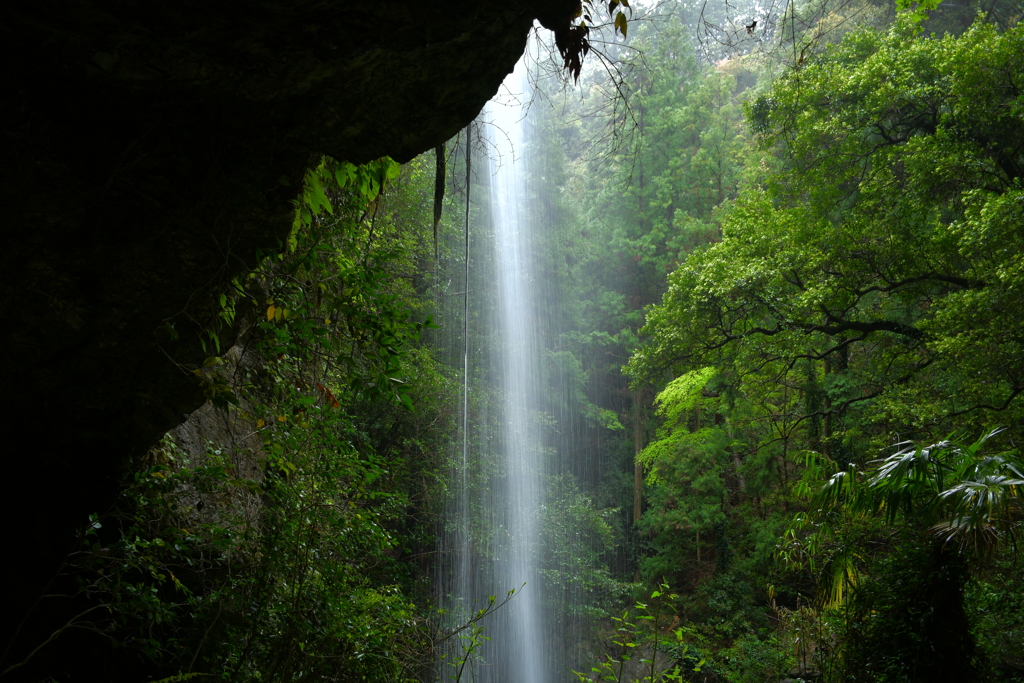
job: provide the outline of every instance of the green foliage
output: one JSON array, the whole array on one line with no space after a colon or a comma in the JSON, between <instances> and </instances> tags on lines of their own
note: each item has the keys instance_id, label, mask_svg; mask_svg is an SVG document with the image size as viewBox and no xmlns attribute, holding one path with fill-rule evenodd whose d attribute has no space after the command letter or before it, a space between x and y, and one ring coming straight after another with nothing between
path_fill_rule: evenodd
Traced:
<instances>
[{"instance_id":1,"label":"green foliage","mask_svg":"<svg viewBox=\"0 0 1024 683\"><path fill-rule=\"evenodd\" d=\"M872 680L884 681L979 680L978 654L969 630L962 592L966 578L964 565L938 551L933 543L916 538L905 538L894 551L872 563L872 573L861 581L843 613L844 630L840 656L846 673L862 672Z\"/></svg>"},{"instance_id":2,"label":"green foliage","mask_svg":"<svg viewBox=\"0 0 1024 683\"><path fill-rule=\"evenodd\" d=\"M419 341L421 330L432 325L429 316L425 322L413 320L409 292L395 289L393 280L398 269L408 268L409 244L388 236L374 241L374 223L367 224L358 204L367 201L375 202L382 182L397 173L397 165L389 161L364 170L342 164L335 168L326 161L307 175L307 186L313 186L297 214L296 230L290 244L291 253L270 254L264 264L264 273L252 277L263 279L270 294L265 321L260 322L271 354L305 360L324 359L347 380L348 388L368 400L394 400L411 409L410 387L402 375L409 348ZM349 181L359 194L337 195L350 204L328 228L309 222L332 208L323 193L323 181L336 176L342 181Z\"/></svg>"},{"instance_id":3,"label":"green foliage","mask_svg":"<svg viewBox=\"0 0 1024 683\"><path fill-rule=\"evenodd\" d=\"M224 559L239 548L240 536L230 524L211 521L186 527L179 512L186 498L198 491L218 491L225 499L248 495L254 483L231 477L220 452L212 452L206 463L197 467L181 461L181 454L167 438L148 465L133 474L117 507L102 514L92 514L77 543L48 585L51 592L41 595L35 607L69 615L64 623L35 652L40 651L70 629L92 632L121 647L136 651L151 661L184 668L189 664L183 659L194 617L204 599L203 583L224 564ZM65 594L54 588L67 585L75 586Z\"/></svg>"},{"instance_id":4,"label":"green foliage","mask_svg":"<svg viewBox=\"0 0 1024 683\"><path fill-rule=\"evenodd\" d=\"M833 624L818 632L822 666L835 677L867 671L879 680L926 680L944 667L968 679L981 671L968 624L979 615L965 607L964 590L971 567L978 571L1014 537L1019 525L1019 429L1021 361L1019 318L1022 135L1019 113L1024 36L1018 26L1003 33L979 22L961 36L922 38L918 16L903 15L888 32L853 31L839 44L801 62L745 106L764 155L745 176L762 184L744 190L721 220L721 241L686 255L671 276L661 303L648 309L643 343L626 366L636 385L667 383L657 398L662 427L636 460L649 469L642 527L652 542L645 568L681 580L704 564L723 570L707 539L716 528L748 576L767 577L766 551L785 561L777 576L789 596L818 592L818 622ZM913 445L869 464L870 453L908 433L920 444L965 431L988 435L973 445L954 437L927 447ZM736 660L752 661L773 651L772 637L733 630L731 648L752 648ZM777 675L766 658L760 667L730 670L731 679ZM695 394L705 371L715 376ZM927 648L944 653L927 664Z\"/></svg>"},{"instance_id":5,"label":"green foliage","mask_svg":"<svg viewBox=\"0 0 1024 683\"><path fill-rule=\"evenodd\" d=\"M650 602L636 602L634 617L627 609L619 616L613 616L614 632L610 642L612 652L606 652L603 659L587 673L573 672L580 681L612 681L616 683L625 683L629 681L652 683L659 681L690 681L694 675L701 672L705 659L692 653L683 628L672 629L667 635L661 632L668 605L679 596L664 593L669 588L665 583L650 594Z\"/></svg>"},{"instance_id":6,"label":"green foliage","mask_svg":"<svg viewBox=\"0 0 1024 683\"><path fill-rule=\"evenodd\" d=\"M610 0L606 7L603 0L583 0L573 18L578 24L573 23L555 32L555 42L563 61L563 68L578 82L583 60L591 50L590 37L591 26L601 26L600 15L607 11L614 34L620 34L624 39L627 35L628 25L627 14L620 8L625 7L632 13L628 0ZM598 16L596 23L593 17Z\"/></svg>"},{"instance_id":7,"label":"green foliage","mask_svg":"<svg viewBox=\"0 0 1024 683\"><path fill-rule=\"evenodd\" d=\"M657 414L663 417L668 425L677 425L684 411L694 409L699 403L705 388L716 372L714 367L708 367L686 373L668 383L665 388L655 397L655 401L658 405Z\"/></svg>"},{"instance_id":8,"label":"green foliage","mask_svg":"<svg viewBox=\"0 0 1024 683\"><path fill-rule=\"evenodd\" d=\"M683 371L730 360L769 378L781 365L771 359L829 361L844 353L843 383L827 385L834 406L869 408L872 418L920 428L954 416L994 409L1015 410L1017 362L1023 356L1016 345L1009 302L1015 300L1018 220L1006 213L1020 192L1015 140L1023 133L1013 119L1013 89L1022 54L1019 28L1002 35L980 24L960 38L914 39L901 22L887 35L860 31L792 77L782 79L749 110L765 146L785 155L790 168L774 177L767 192L746 195L723 226L723 242L693 256L673 274L663 303L649 314L647 330L658 342L638 352L629 366L634 374L644 378L671 366ZM974 247L989 234L1000 234L1003 250Z\"/></svg>"},{"instance_id":9,"label":"green foliage","mask_svg":"<svg viewBox=\"0 0 1024 683\"><path fill-rule=\"evenodd\" d=\"M995 454L984 454L981 447L998 432L992 431L970 445L954 437L927 447L912 444L879 461L871 471L862 473L854 467L834 475L816 497L815 504L820 510L846 504L856 511L872 513L881 511L888 524L902 520L912 524L927 526L944 544L955 544L959 549L985 553L1001 541L1012 539L1016 529L1020 486L1024 484L1024 463L1016 450Z\"/></svg>"},{"instance_id":10,"label":"green foliage","mask_svg":"<svg viewBox=\"0 0 1024 683\"><path fill-rule=\"evenodd\" d=\"M655 397L656 414L665 419L657 434L659 438L647 446L636 457L637 462L649 471L647 482L657 485L664 469L683 464L705 469L709 463L706 457L711 454L704 448L710 445L710 452L720 452L725 448L722 439L726 435L720 429L700 427L700 407L707 402L712 411L717 400L703 401L706 386L714 375L715 369L709 367L687 373L668 383L665 389ZM686 413L694 410L695 431L691 433ZM704 489L715 489L714 494L721 495L722 487L720 483L709 486L705 482ZM687 478L702 477L696 472L690 472ZM681 463L678 456L683 456ZM672 480L679 481L677 476Z\"/></svg>"},{"instance_id":11,"label":"green foliage","mask_svg":"<svg viewBox=\"0 0 1024 683\"><path fill-rule=\"evenodd\" d=\"M573 618L603 616L626 595L629 585L614 579L609 570L605 558L621 540L609 520L618 510L597 510L590 497L581 492L572 475L560 475L549 478L546 487L547 500L542 506L540 512L540 537L544 539L544 550L541 560L541 573L546 585L547 608Z\"/></svg>"},{"instance_id":12,"label":"green foliage","mask_svg":"<svg viewBox=\"0 0 1024 683\"><path fill-rule=\"evenodd\" d=\"M539 264L551 293L550 327L561 332L549 342L550 396L569 396L565 406L553 403L548 411L573 438L552 439L552 447L594 467L584 477L597 507L619 510L607 520L622 540L608 559L619 582L634 580L641 542L628 501L635 485L633 471L637 445L644 447L654 426L645 404L652 391L647 387L631 395L620 366L641 340L636 332L643 325L643 306L656 300L663 290L665 276L685 254L718 235L718 220L740 183L740 158L747 139L743 134L735 79L697 63L688 30L674 19L657 28L638 21L629 31L629 43L643 53L651 70L624 67L622 81L597 71L582 74L581 101L566 100L561 121L545 118L535 125L545 141L532 155L538 161L529 185L537 195L529 204L542 228ZM604 107L618 89L630 92L629 116L639 132L634 145L622 144L624 137L603 138L599 120L583 112ZM530 117L545 117L545 109L537 106ZM582 414L585 424L574 423Z\"/></svg>"},{"instance_id":13,"label":"green foliage","mask_svg":"<svg viewBox=\"0 0 1024 683\"><path fill-rule=\"evenodd\" d=\"M792 667L792 658L774 635L766 640L751 634L746 634L737 639L732 646L723 650L716 655L716 668L730 683L774 683L786 677Z\"/></svg>"},{"instance_id":14,"label":"green foliage","mask_svg":"<svg viewBox=\"0 0 1024 683\"><path fill-rule=\"evenodd\" d=\"M929 18L929 12L934 10L938 7L942 0L923 0L919 2L916 0L897 0L896 5L898 10L902 12L907 12L909 20L919 25L915 29L915 33L919 33L925 29L919 24Z\"/></svg>"},{"instance_id":15,"label":"green foliage","mask_svg":"<svg viewBox=\"0 0 1024 683\"><path fill-rule=\"evenodd\" d=\"M971 444L952 438L927 447L911 445L872 463L873 468L864 472L854 466L833 475L812 499L813 515L796 519L786 537L792 540L779 550L791 564L798 555L809 559L810 569L821 572L821 602L842 613L842 634L833 647L840 671L870 671L879 680L927 680L941 672L957 671L964 681L978 675L979 662L963 596L970 566L995 555L1001 544L1014 539L1019 520L1018 490L1022 465L1016 451L987 455L982 448L995 434L990 432ZM890 553L872 559L869 549L882 543ZM872 517L886 526L872 529ZM888 530L887 539L877 534Z\"/></svg>"},{"instance_id":16,"label":"green foliage","mask_svg":"<svg viewBox=\"0 0 1024 683\"><path fill-rule=\"evenodd\" d=\"M69 630L93 632L120 648L136 651L169 681L215 676L224 680L413 680L434 666L432 651L437 634L427 617L409 557L431 545L431 499L437 488L438 449L449 387L431 353L420 345L420 333L433 325L414 289L420 236L401 221L402 201L385 190L401 170L389 159L360 167L325 159L306 175L291 239L220 300L224 312L209 338L219 339L225 325L245 328L240 346L223 358L212 357L194 371L224 424L236 432L231 445L210 445L203 454L180 447L170 435L138 464L116 508L93 516L52 586L74 585L71 593L42 596L39 608L68 615L65 623L36 652Z\"/></svg>"},{"instance_id":17,"label":"green foliage","mask_svg":"<svg viewBox=\"0 0 1024 683\"><path fill-rule=\"evenodd\" d=\"M432 323L415 320L418 304L412 291L413 251L420 240L399 226L379 195L386 182L398 175L398 166L389 160L361 168L327 160L309 174L288 252L269 256L253 278L267 297L266 316L258 323L262 365L248 371L248 411L257 416L267 463L262 485L266 509L245 570L236 572L224 599L226 615L216 632L220 646L210 656L232 680L333 677L345 680L408 680L429 663L431 636L410 598L409 568L399 561L403 544L414 544L415 536L399 537L396 528L413 504L409 496L419 476L429 476L430 460L415 461L439 434L424 433L445 393L444 383L430 354L416 348L422 330Z\"/></svg>"},{"instance_id":18,"label":"green foliage","mask_svg":"<svg viewBox=\"0 0 1024 683\"><path fill-rule=\"evenodd\" d=\"M416 649L416 643L406 641L415 610L397 585L385 583L370 573L371 567L397 578L403 571L387 570L386 556L398 541L386 526L406 501L387 484L389 464L371 452L353 447L358 438L356 425L336 408L314 406L294 420L278 421L265 429L268 473L263 483L267 503L252 553L224 591L224 622L215 656L231 680L254 680L266 675L274 679L292 677L300 671L306 676L338 675L343 671L352 676L397 677L411 655L402 648Z\"/></svg>"},{"instance_id":19,"label":"green foliage","mask_svg":"<svg viewBox=\"0 0 1024 683\"><path fill-rule=\"evenodd\" d=\"M445 678L459 682L468 672L471 678L475 675L475 666L482 664L481 649L489 638L483 635L484 629L481 622L511 601L517 593L516 588L508 591L503 600L498 601L496 596L489 596L486 604L470 616L460 625L436 639L435 646L444 652L440 656L441 668L446 670ZM458 646L453 648L453 642Z\"/></svg>"},{"instance_id":20,"label":"green foliage","mask_svg":"<svg viewBox=\"0 0 1024 683\"><path fill-rule=\"evenodd\" d=\"M987 661L991 677L995 680L1020 681L1024 655L1018 646L1024 636L1024 591L1019 580L1019 568L1012 550L997 558L987 570L968 584L965 599L965 607L972 620L973 634L979 650Z\"/></svg>"}]
</instances>

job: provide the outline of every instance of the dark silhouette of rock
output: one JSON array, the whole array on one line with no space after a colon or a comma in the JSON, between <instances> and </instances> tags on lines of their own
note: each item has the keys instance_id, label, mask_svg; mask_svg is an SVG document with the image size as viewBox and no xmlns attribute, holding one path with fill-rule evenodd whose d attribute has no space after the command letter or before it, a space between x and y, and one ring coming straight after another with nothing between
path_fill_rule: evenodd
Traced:
<instances>
[{"instance_id":1,"label":"dark silhouette of rock","mask_svg":"<svg viewBox=\"0 0 1024 683\"><path fill-rule=\"evenodd\" d=\"M3 513L6 534L0 647L6 646L24 611L48 580L87 514L105 509L115 499L123 466L204 402L201 388L187 370L213 353L208 335L222 291L286 237L292 221L292 204L306 167L323 153L358 163L389 155L403 162L452 136L476 115L520 57L535 17L552 29L567 29L578 1L462 0L441 4L388 1L355 4L324 0L142 2L135 0L70 0L63 2L12 3L0 12L4 92L0 98L3 246L0 250L0 337L4 366L0 379L0 413L5 427ZM16 661L39 634L22 633L0 670ZM89 662L68 662L76 680L89 680ZM230 347L234 331L222 330L221 349Z\"/></svg>"}]
</instances>

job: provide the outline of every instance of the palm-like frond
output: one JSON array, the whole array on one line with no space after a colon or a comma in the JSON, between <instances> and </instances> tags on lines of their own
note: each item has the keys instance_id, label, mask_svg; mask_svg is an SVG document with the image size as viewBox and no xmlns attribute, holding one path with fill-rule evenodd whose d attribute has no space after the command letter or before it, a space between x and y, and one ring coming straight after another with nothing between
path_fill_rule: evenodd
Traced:
<instances>
[{"instance_id":1,"label":"palm-like frond","mask_svg":"<svg viewBox=\"0 0 1024 683\"><path fill-rule=\"evenodd\" d=\"M961 550L985 554L1008 537L1012 540L1020 522L1021 492L1024 481L1024 463L1018 451L1008 451L992 455L980 453L987 441L999 433L998 429L984 434L975 442L967 445L956 435L928 446L921 446L908 442L897 444L898 450L892 455L872 462L873 469L864 473L851 465L847 471L835 473L814 498L819 513L840 507L871 514L882 512L887 523L892 524L900 519L925 526L948 542L955 542Z\"/></svg>"},{"instance_id":2,"label":"palm-like frond","mask_svg":"<svg viewBox=\"0 0 1024 683\"><path fill-rule=\"evenodd\" d=\"M842 604L848 595L859 584L860 574L860 566L864 561L859 555L847 549L835 555L828 564L822 575L818 598L825 607L834 607Z\"/></svg>"},{"instance_id":3,"label":"palm-like frond","mask_svg":"<svg viewBox=\"0 0 1024 683\"><path fill-rule=\"evenodd\" d=\"M939 494L944 506L950 514L948 518L940 520L931 527L932 532L944 538L946 542L955 542L962 551L970 550L982 555L987 555L1005 538L1015 541L1015 530L1019 524L1020 488L1024 483L1013 463L1006 462L1001 458L988 458L984 465L989 473L983 474L984 470L972 473L976 480L964 480Z\"/></svg>"},{"instance_id":4,"label":"palm-like frond","mask_svg":"<svg viewBox=\"0 0 1024 683\"><path fill-rule=\"evenodd\" d=\"M795 520L778 552L790 563L804 563L819 573L819 601L832 606L842 603L846 593L856 587L863 559L848 549L829 553L819 546L823 538L831 538L833 522L849 515L873 516L881 513L887 525L901 521L922 529L961 552L985 557L1007 541L1015 545L1017 532L1024 524L1024 507L1021 493L1024 488L1024 460L1017 450L982 455L983 447L1001 430L992 430L968 445L958 434L925 447L908 442L900 443L892 455L871 462L868 469L863 470L850 463L844 471L836 472L812 497L812 512ZM836 464L814 454L807 464L816 473L822 473L826 466ZM832 555L820 567L816 567L815 558L823 553Z\"/></svg>"}]
</instances>

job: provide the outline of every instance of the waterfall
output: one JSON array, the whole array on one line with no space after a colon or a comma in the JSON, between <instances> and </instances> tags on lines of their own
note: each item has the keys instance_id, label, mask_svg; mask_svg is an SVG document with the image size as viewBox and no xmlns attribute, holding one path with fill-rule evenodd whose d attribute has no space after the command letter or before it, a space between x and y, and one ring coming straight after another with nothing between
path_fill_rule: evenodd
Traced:
<instances>
[{"instance_id":1,"label":"waterfall","mask_svg":"<svg viewBox=\"0 0 1024 683\"><path fill-rule=\"evenodd\" d=\"M554 683L567 680L567 661L553 639L564 616L546 611L540 564L543 545L540 520L546 475L555 471L544 460L545 417L540 396L542 347L536 297L542 293L532 270L533 235L526 191L529 143L525 118L529 89L525 63L522 59L480 118L472 163L476 171L470 202L477 208L474 222L467 220L466 251L456 258L458 240L449 237L447 291L469 293L462 326L449 325L446 344L463 346L463 358L458 358L465 390L459 415L462 434L452 441L452 463L438 583L449 629L463 623L495 596L500 604L510 590L516 591L511 600L479 622L487 639L472 640L470 628L446 643L443 679L455 676L458 663L472 650L461 680L483 683ZM457 316L454 300L445 306L451 321ZM455 262L460 259L470 266L461 277ZM456 327L464 327L465 334L455 335Z\"/></svg>"},{"instance_id":2,"label":"waterfall","mask_svg":"<svg viewBox=\"0 0 1024 683\"><path fill-rule=\"evenodd\" d=\"M528 91L523 60L503 85L503 92L486 108L488 144L491 149L490 207L494 238L497 299L497 329L500 353L503 403L502 440L506 476L496 481L500 514L494 518L495 545L502 550L495 561L494 579L497 584L521 589L504 614L497 615L503 640L496 652L494 681L546 682L547 657L541 607L542 600L539 567L539 515L543 474L541 458L542 442L538 426L540 379L539 369L540 343L536 321L530 252L532 237L526 196L527 152L525 112L521 97Z\"/></svg>"}]
</instances>

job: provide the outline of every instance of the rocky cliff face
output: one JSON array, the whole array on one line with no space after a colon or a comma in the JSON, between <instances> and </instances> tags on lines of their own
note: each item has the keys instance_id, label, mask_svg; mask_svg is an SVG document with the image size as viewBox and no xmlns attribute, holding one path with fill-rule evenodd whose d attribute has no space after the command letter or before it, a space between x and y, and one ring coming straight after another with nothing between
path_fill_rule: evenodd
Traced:
<instances>
[{"instance_id":1,"label":"rocky cliff face","mask_svg":"<svg viewBox=\"0 0 1024 683\"><path fill-rule=\"evenodd\" d=\"M566 27L579 3L574 0L458 0L443 4L384 1L354 4L323 0L137 2L133 0L71 0L4 9L0 32L5 88L0 107L4 244L0 252L0 340L5 366L0 376L0 416L5 426L3 506L10 550L21 559L4 563L3 642L15 627L11 621L49 575L78 524L114 499L123 461L145 449L205 400L189 369L213 352L199 343L216 316L218 296L265 251L277 248L291 226L291 203L308 163L323 154L359 163L385 155L404 161L452 136L478 113L519 57L535 17L551 28ZM230 346L231 330L223 331L223 348Z\"/></svg>"}]
</instances>

